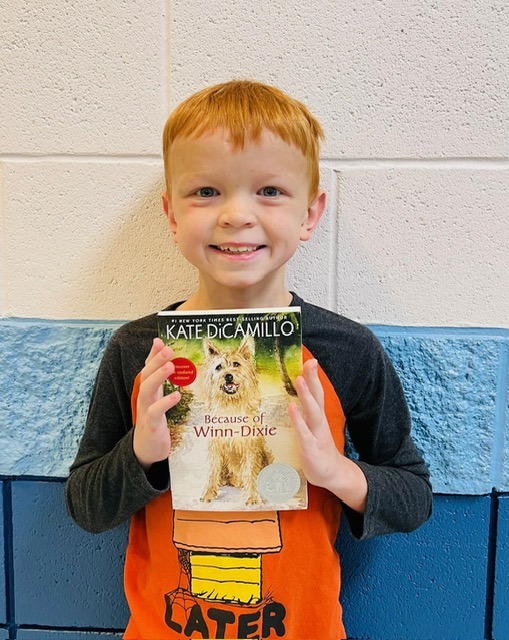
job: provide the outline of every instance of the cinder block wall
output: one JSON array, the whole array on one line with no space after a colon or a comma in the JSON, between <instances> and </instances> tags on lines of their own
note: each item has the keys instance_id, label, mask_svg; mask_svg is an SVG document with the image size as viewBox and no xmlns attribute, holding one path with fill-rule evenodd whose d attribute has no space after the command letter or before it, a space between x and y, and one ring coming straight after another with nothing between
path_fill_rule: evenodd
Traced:
<instances>
[{"instance_id":1,"label":"cinder block wall","mask_svg":"<svg viewBox=\"0 0 509 640\"><path fill-rule=\"evenodd\" d=\"M503 0L475 1L469 3L400 1L299 3L288 0L259 0L255 3L114 0L110 3L14 0L0 9L0 219L0 347L0 640L66 640L120 637L127 615L120 583L126 526L97 537L81 532L66 518L61 486L82 431L91 386L104 345L119 322L157 310L192 291L195 276L174 250L159 207L162 182L159 136L169 109L195 89L234 77L249 77L276 84L309 105L325 126L327 137L322 159L322 181L329 194L328 214L315 238L303 247L291 265L290 285L306 298L372 326L383 341L405 384L414 420L416 440L430 463L437 495L433 519L417 532L355 544L344 530L337 541L343 555L345 622L352 638L371 640L509 640L509 444L508 181L509 95L508 91L509 11Z\"/></svg>"}]
</instances>

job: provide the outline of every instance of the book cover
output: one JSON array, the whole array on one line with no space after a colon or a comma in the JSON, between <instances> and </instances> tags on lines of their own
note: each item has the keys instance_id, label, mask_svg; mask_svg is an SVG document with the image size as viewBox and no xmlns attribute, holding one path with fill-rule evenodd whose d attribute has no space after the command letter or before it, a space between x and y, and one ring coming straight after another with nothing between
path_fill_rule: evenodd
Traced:
<instances>
[{"instance_id":1,"label":"book cover","mask_svg":"<svg viewBox=\"0 0 509 640\"><path fill-rule=\"evenodd\" d=\"M164 384L165 394L178 389L182 395L181 401L166 414L172 439L172 446L169 458L172 497L174 509L207 511L294 510L307 508L307 483L300 466L295 434L287 412L288 403L298 400L293 382L302 370L302 343L300 306L264 309L196 311L163 311L158 316L159 334L164 343L173 348L175 371Z\"/></svg>"}]
</instances>

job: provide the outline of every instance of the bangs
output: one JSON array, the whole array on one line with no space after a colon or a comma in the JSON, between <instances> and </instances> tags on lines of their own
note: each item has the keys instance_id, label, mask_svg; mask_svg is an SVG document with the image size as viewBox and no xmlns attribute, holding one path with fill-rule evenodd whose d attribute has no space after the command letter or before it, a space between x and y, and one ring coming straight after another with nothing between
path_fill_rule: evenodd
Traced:
<instances>
[{"instance_id":1,"label":"bangs","mask_svg":"<svg viewBox=\"0 0 509 640\"><path fill-rule=\"evenodd\" d=\"M236 81L205 89L195 94L176 108L168 120L164 133L164 144L166 149L178 136L189 137L199 137L205 133L222 129L227 132L234 149L244 148L246 141L258 141L263 129L268 129L287 143L297 146L306 157L318 146L323 134L321 126L303 104L289 97L277 88L248 81Z\"/></svg>"},{"instance_id":2,"label":"bangs","mask_svg":"<svg viewBox=\"0 0 509 640\"><path fill-rule=\"evenodd\" d=\"M163 152L167 178L170 147L177 137L197 138L205 134L223 130L228 134L229 140L234 150L242 149L247 142L258 141L265 129L280 137L286 143L296 146L302 153L308 162L310 175L310 188L313 195L318 189L318 165L320 140L324 137L321 125L304 104L290 97L278 88L257 82L245 80L232 81L206 88L192 95L181 103L171 114L166 123L163 135Z\"/></svg>"}]
</instances>

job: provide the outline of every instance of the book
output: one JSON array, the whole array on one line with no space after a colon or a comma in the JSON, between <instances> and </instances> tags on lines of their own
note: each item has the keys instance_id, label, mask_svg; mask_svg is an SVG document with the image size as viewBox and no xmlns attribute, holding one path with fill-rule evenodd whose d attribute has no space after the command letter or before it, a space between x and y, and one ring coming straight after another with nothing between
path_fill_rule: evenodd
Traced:
<instances>
[{"instance_id":1,"label":"book","mask_svg":"<svg viewBox=\"0 0 509 640\"><path fill-rule=\"evenodd\" d=\"M160 338L173 349L175 371L163 385L166 394L179 390L182 396L180 402L166 413L172 441L169 459L172 497L174 509L205 511L255 511L307 509L307 482L300 466L296 437L287 410L290 401L299 402L293 382L302 371L301 307L278 308L199 311L164 311L158 314L158 329Z\"/></svg>"}]
</instances>

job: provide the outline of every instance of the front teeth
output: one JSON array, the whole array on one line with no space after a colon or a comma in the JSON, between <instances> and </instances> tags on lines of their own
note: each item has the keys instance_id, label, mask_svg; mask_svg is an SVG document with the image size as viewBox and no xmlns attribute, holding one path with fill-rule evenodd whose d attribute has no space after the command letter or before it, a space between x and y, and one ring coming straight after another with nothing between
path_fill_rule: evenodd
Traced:
<instances>
[{"instance_id":1,"label":"front teeth","mask_svg":"<svg viewBox=\"0 0 509 640\"><path fill-rule=\"evenodd\" d=\"M237 254L252 252L258 249L259 248L255 246L245 247L227 247L220 246L216 247L221 251L223 252L234 253L239 253Z\"/></svg>"}]
</instances>

